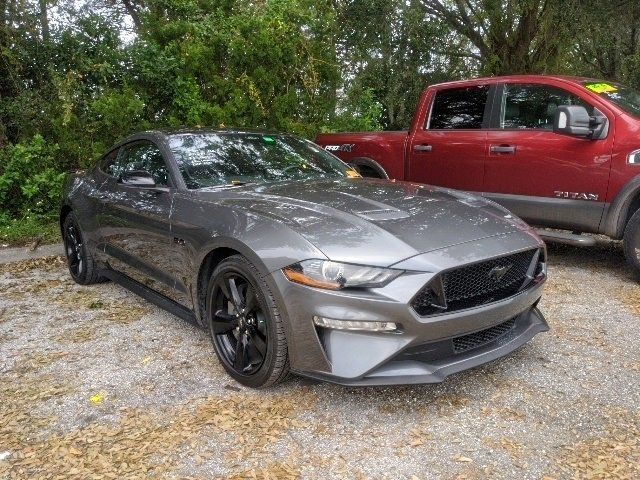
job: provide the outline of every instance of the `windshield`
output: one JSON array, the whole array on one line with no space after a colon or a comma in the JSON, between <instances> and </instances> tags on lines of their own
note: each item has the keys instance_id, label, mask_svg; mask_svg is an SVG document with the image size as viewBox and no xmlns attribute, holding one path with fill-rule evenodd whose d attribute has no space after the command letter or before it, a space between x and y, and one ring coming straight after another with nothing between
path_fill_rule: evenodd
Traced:
<instances>
[{"instance_id":1,"label":"windshield","mask_svg":"<svg viewBox=\"0 0 640 480\"><path fill-rule=\"evenodd\" d=\"M640 116L640 92L628 87L619 84L608 82L598 82L590 81L583 83L584 87L588 90L608 100L632 115Z\"/></svg>"},{"instance_id":2,"label":"windshield","mask_svg":"<svg viewBox=\"0 0 640 480\"><path fill-rule=\"evenodd\" d=\"M286 180L299 180L354 177L357 173L340 160L309 141L288 135L241 133L187 133L170 136L169 144L188 188L193 189L225 185L240 185L246 183L257 183Z\"/></svg>"}]
</instances>

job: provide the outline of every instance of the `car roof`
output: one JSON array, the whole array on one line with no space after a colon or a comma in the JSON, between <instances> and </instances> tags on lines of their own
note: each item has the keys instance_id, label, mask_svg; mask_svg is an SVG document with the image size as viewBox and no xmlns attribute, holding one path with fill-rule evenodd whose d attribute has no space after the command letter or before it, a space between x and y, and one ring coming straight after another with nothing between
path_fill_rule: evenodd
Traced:
<instances>
[{"instance_id":1,"label":"car roof","mask_svg":"<svg viewBox=\"0 0 640 480\"><path fill-rule=\"evenodd\" d=\"M163 141L175 135L192 134L252 134L277 135L296 136L294 134L268 129L242 128L224 128L202 127L179 127L175 128L162 128L137 132L119 140L108 149L102 156L107 154L115 149L119 148L126 144L140 140Z\"/></svg>"},{"instance_id":2,"label":"car roof","mask_svg":"<svg viewBox=\"0 0 640 480\"><path fill-rule=\"evenodd\" d=\"M567 83L580 84L584 82L594 81L604 81L601 79L597 79L586 77L563 75L541 75L543 74L527 75L521 75L496 76L490 77L480 77L471 79L445 82L432 85L432 87L440 87L456 85L458 84L463 85L471 85L479 83L488 83L490 84L504 82L511 82L515 81L519 82L536 81L547 79L559 80Z\"/></svg>"},{"instance_id":3,"label":"car roof","mask_svg":"<svg viewBox=\"0 0 640 480\"><path fill-rule=\"evenodd\" d=\"M140 133L152 133L169 136L184 134L260 134L283 135L289 135L291 134L270 129L244 128L224 128L202 127L180 127L178 128L164 128L156 129Z\"/></svg>"}]
</instances>

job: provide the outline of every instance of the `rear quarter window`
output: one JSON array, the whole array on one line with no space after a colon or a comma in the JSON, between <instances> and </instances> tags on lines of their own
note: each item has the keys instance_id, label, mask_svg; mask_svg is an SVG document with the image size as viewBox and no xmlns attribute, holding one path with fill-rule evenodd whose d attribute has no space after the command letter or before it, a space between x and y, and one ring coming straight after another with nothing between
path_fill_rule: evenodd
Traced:
<instances>
[{"instance_id":1,"label":"rear quarter window","mask_svg":"<svg viewBox=\"0 0 640 480\"><path fill-rule=\"evenodd\" d=\"M427 127L430 130L473 129L482 129L489 89L489 85L482 85L480 86L475 86L437 91L433 104Z\"/></svg>"}]
</instances>

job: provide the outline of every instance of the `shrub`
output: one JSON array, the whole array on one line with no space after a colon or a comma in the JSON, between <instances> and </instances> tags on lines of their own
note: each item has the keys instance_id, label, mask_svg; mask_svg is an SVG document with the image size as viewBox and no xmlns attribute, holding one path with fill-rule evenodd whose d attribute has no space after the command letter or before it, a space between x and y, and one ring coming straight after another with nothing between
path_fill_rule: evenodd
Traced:
<instances>
[{"instance_id":1,"label":"shrub","mask_svg":"<svg viewBox=\"0 0 640 480\"><path fill-rule=\"evenodd\" d=\"M48 144L41 135L35 134L28 142L20 143L6 147L0 152L0 203L2 211L14 217L31 213L36 214L46 214L57 209L61 196L65 173L56 167L55 157L59 146L55 144Z\"/></svg>"}]
</instances>

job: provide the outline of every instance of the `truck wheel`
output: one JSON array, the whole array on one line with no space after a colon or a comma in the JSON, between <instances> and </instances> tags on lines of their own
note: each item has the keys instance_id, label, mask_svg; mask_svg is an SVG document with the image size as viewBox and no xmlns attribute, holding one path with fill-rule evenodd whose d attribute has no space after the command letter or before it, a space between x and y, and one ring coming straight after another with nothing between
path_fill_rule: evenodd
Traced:
<instances>
[{"instance_id":1,"label":"truck wheel","mask_svg":"<svg viewBox=\"0 0 640 480\"><path fill-rule=\"evenodd\" d=\"M625 256L628 263L630 265L637 280L640 281L640 209L633 214L626 226L623 239Z\"/></svg>"}]
</instances>

